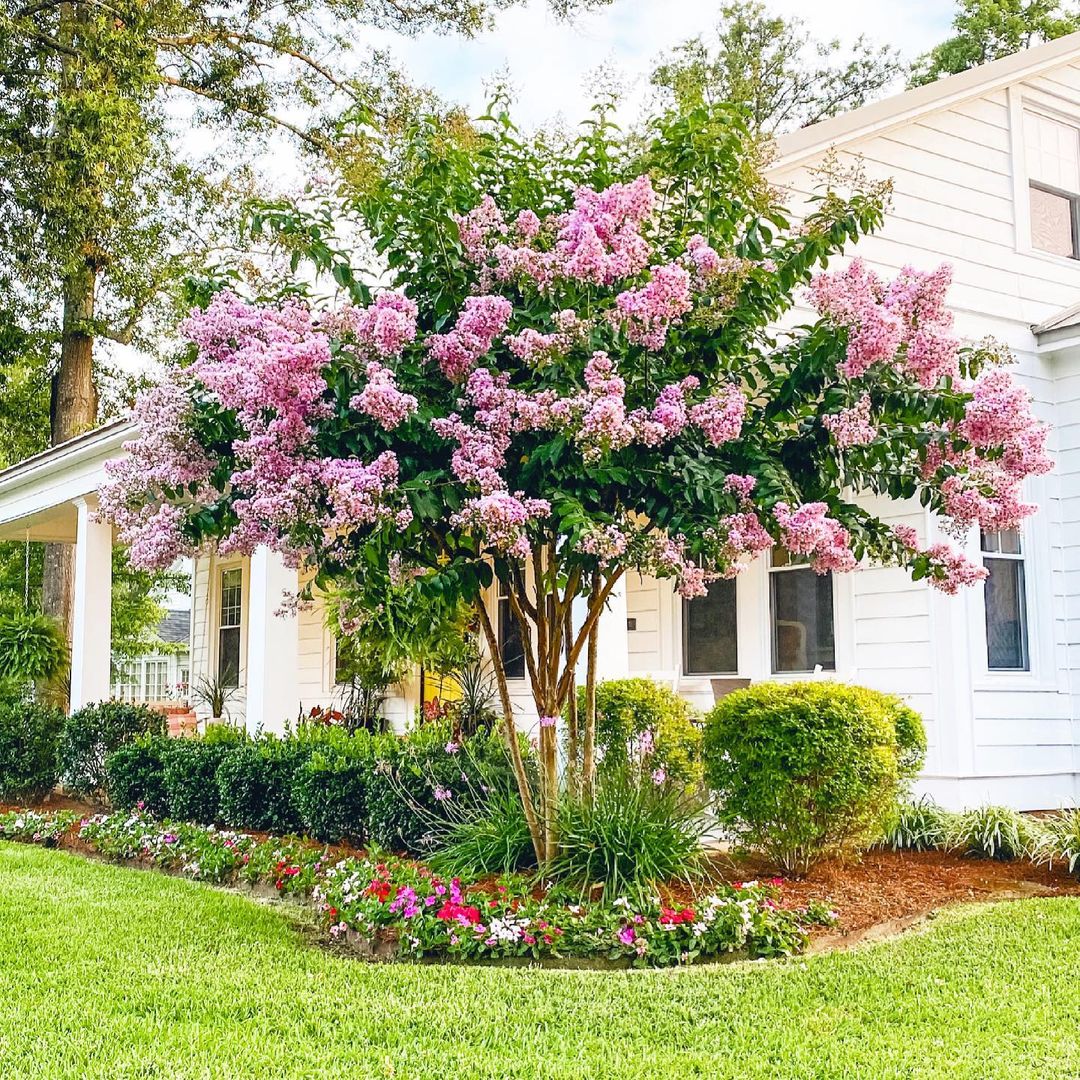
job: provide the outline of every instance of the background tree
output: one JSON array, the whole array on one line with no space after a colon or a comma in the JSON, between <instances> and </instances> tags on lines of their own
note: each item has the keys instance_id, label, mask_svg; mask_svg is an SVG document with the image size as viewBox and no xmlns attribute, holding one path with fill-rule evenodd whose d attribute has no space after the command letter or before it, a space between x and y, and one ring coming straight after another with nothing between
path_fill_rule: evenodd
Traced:
<instances>
[{"instance_id":1,"label":"background tree","mask_svg":"<svg viewBox=\"0 0 1080 1080\"><path fill-rule=\"evenodd\" d=\"M1051 468L1028 396L1000 365L1006 357L985 345L962 349L944 303L949 271L904 272L885 283L857 260L845 272L814 275L832 256L882 222L884 190L828 186L794 229L756 168L755 141L736 112L703 107L667 112L650 123L646 142L620 136L600 108L575 142L525 139L502 112L457 135L437 117L420 119L380 182L354 202L396 289L357 282L365 303L315 311L303 303L254 305L223 291L184 324L192 362L139 401L143 435L102 492L103 505L140 565L161 566L205 543L236 553L269 543L297 565L312 565L320 588L340 587L361 613L375 609L390 590L409 589L435 618L471 603L496 672L507 744L537 858L547 864L558 853L558 732L565 709L569 793L588 799L595 770L595 691L599 621L612 592L630 571L672 579L681 596L693 598L777 544L822 573L853 570L863 558L900 565L949 593L986 575L956 549L875 517L852 494L923 500L953 533L1013 526L1036 508L1020 500L1022 479ZM487 604L496 587L516 621L538 725L538 777L522 761L500 636ZM819 319L778 341L769 328L784 321L808 284ZM585 673L584 717L572 710L579 662Z\"/></svg>"},{"instance_id":2,"label":"background tree","mask_svg":"<svg viewBox=\"0 0 1080 1080\"><path fill-rule=\"evenodd\" d=\"M94 372L94 342L136 343L152 335L153 316L170 297L170 286L205 255L207 225L223 191L214 170L184 154L181 131L192 119L245 136L282 130L318 154L331 152L336 134L332 106L344 98L362 115L376 115L380 95L369 69L341 70L325 56L340 56L364 26L388 27L404 32L435 28L474 33L511 0L225 0L5 0L0 13L0 278L26 307L13 313L15 326L52 354L51 442L62 442L94 426L99 417ZM44 607L69 623L73 559L68 548L55 544L46 551ZM604 0L551 0L557 14L564 15Z\"/></svg>"},{"instance_id":3,"label":"background tree","mask_svg":"<svg viewBox=\"0 0 1080 1080\"><path fill-rule=\"evenodd\" d=\"M917 86L995 60L1046 41L1080 30L1080 14L1075 5L1064 0L960 0L953 22L954 35L919 58L914 64L909 86Z\"/></svg>"},{"instance_id":4,"label":"background tree","mask_svg":"<svg viewBox=\"0 0 1080 1080\"><path fill-rule=\"evenodd\" d=\"M652 81L683 108L703 103L730 103L746 108L752 128L769 133L800 127L858 107L878 96L906 71L898 52L888 46L876 46L860 35L849 47L838 40L820 41L812 37L801 20L770 14L758 0L741 0L723 6L712 41L699 36L683 43L652 73Z\"/></svg>"}]
</instances>

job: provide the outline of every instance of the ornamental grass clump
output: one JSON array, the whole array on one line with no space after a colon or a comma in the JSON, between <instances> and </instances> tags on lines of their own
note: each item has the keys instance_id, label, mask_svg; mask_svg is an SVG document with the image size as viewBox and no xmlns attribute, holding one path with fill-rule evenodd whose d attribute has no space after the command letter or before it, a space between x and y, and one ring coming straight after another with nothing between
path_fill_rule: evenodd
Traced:
<instances>
[{"instance_id":1,"label":"ornamental grass clump","mask_svg":"<svg viewBox=\"0 0 1080 1080\"><path fill-rule=\"evenodd\" d=\"M1006 861L1026 856L1032 848L1037 826L1014 809L995 805L987 805L962 812L951 817L946 833L945 846L964 854Z\"/></svg>"},{"instance_id":2,"label":"ornamental grass clump","mask_svg":"<svg viewBox=\"0 0 1080 1080\"><path fill-rule=\"evenodd\" d=\"M711 581L735 576L776 544L822 573L853 571L862 561L899 566L950 595L988 573L949 542L922 543L914 528L875 517L866 507L918 498L952 534L1013 528L1037 508L1022 499L1024 482L1053 468L1028 393L1007 371L1008 351L989 343L961 343L946 302L952 271L905 268L888 281L859 261L828 271L829 262L882 224L889 187L831 173L793 221L760 170L760 145L736 109L704 105L660 114L624 136L601 106L575 139L525 138L501 109L476 125L447 126L440 116L420 116L391 142L355 201L339 190L313 195L316 207L271 207L258 218L301 261L326 268L326 222L345 218L369 238L385 272L379 280L341 261L333 267L351 302L322 307L305 302L306 276L278 303L256 303L224 290L179 326L189 357L136 402L137 436L109 470L100 505L138 567L165 568L178 556L217 547L238 556L267 545L340 597L338 621L351 636L400 610L421 611L434 628L470 609L493 662L505 745L539 865L559 857L560 746L566 746L568 793L590 790L595 777L597 641L602 613L628 573L668 579L684 599L704 596ZM520 753L506 663L520 659L539 729L536 768ZM819 844L845 846L823 826L791 857L804 865ZM504 597L515 640L499 633L486 598ZM570 707L579 685L586 688L583 712ZM791 317L808 300L814 321ZM790 325L781 341L769 329Z\"/></svg>"},{"instance_id":3,"label":"ornamental grass clump","mask_svg":"<svg viewBox=\"0 0 1080 1080\"><path fill-rule=\"evenodd\" d=\"M883 836L876 846L896 851L905 850L917 851L938 850L944 848L953 816L939 806L929 797L923 796L916 800L901 801L895 808L886 826Z\"/></svg>"},{"instance_id":4,"label":"ornamental grass clump","mask_svg":"<svg viewBox=\"0 0 1080 1080\"><path fill-rule=\"evenodd\" d=\"M717 797L717 820L742 846L761 853L786 873L801 876L823 858L851 855L878 839L897 800L904 796L925 755L925 736L919 717L897 698L868 689L823 680L816 682L755 685L728 695L707 715L704 741L706 779Z\"/></svg>"},{"instance_id":5,"label":"ornamental grass clump","mask_svg":"<svg viewBox=\"0 0 1080 1080\"><path fill-rule=\"evenodd\" d=\"M1052 866L1062 864L1066 866L1070 873L1080 873L1080 809L1062 809L1031 824L1033 835L1029 854L1040 865Z\"/></svg>"}]
</instances>

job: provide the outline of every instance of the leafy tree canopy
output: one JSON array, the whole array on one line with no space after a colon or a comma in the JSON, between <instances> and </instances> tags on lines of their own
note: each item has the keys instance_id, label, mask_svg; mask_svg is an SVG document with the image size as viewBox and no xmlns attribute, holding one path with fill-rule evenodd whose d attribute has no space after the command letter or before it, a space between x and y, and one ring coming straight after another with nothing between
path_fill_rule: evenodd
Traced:
<instances>
[{"instance_id":1,"label":"leafy tree canopy","mask_svg":"<svg viewBox=\"0 0 1080 1080\"><path fill-rule=\"evenodd\" d=\"M954 35L919 58L913 67L909 85L916 86L990 62L1052 39L1080 30L1080 11L1067 0L960 0L953 24Z\"/></svg>"}]
</instances>

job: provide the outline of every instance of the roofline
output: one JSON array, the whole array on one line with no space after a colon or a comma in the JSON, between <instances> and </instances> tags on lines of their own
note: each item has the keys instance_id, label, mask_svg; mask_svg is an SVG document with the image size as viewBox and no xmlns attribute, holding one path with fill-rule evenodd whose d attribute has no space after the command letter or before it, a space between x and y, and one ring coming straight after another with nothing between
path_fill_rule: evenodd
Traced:
<instances>
[{"instance_id":1,"label":"roofline","mask_svg":"<svg viewBox=\"0 0 1080 1080\"><path fill-rule=\"evenodd\" d=\"M1056 66L1073 56L1080 57L1080 30L1046 43L864 106L776 138L777 156L770 166L770 172L797 165L809 159L818 157L829 148L909 123L921 116L1024 80Z\"/></svg>"},{"instance_id":2,"label":"roofline","mask_svg":"<svg viewBox=\"0 0 1080 1080\"><path fill-rule=\"evenodd\" d=\"M138 433L136 425L127 419L120 419L73 438L39 453L0 471L0 494L18 488L36 476L50 474L68 466L113 450L120 451L124 442Z\"/></svg>"}]
</instances>

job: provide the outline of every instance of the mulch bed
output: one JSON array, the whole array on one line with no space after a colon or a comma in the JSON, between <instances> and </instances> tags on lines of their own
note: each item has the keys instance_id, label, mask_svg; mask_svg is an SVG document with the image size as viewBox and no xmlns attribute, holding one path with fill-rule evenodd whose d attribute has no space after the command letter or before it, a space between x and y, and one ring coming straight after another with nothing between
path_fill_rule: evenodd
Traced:
<instances>
[{"instance_id":1,"label":"mulch bed","mask_svg":"<svg viewBox=\"0 0 1080 1080\"><path fill-rule=\"evenodd\" d=\"M837 926L814 933L813 949L841 947L899 932L939 909L951 904L1052 896L1080 896L1080 880L1061 866L1051 870L1022 859L1008 862L966 857L954 853L869 851L856 861L821 863L806 880L784 879L780 885L782 905L800 907L812 900L823 902L837 912ZM718 854L712 859L716 876L729 883L774 877L770 868L757 861ZM46 811L68 810L89 815L105 808L54 794L32 807ZM686 887L677 886L665 891L672 902L693 902ZM362 850L345 845L327 845L336 857L365 854ZM82 848L76 837L67 837L61 846L73 851ZM0 804L0 811L28 806ZM264 840L267 834L252 833Z\"/></svg>"}]
</instances>

